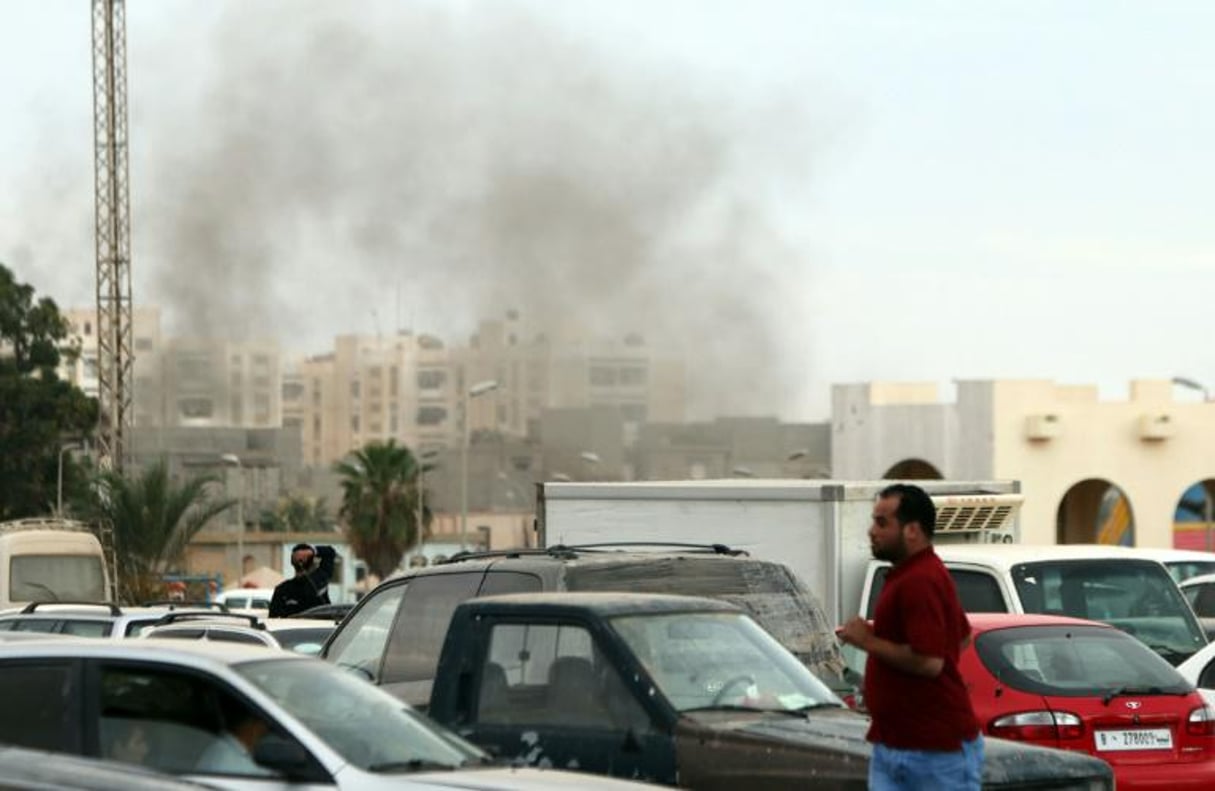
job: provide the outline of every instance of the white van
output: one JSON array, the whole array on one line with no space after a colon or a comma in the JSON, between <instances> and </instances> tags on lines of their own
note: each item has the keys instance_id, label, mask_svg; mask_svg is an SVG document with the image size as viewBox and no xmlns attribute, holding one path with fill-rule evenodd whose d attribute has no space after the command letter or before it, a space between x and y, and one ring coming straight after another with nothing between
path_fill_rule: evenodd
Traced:
<instances>
[{"instance_id":1,"label":"white van","mask_svg":"<svg viewBox=\"0 0 1215 791\"><path fill-rule=\"evenodd\" d=\"M33 518L0 523L0 609L22 606L31 602L102 602L108 599L109 580L101 542L86 524L69 520L49 518Z\"/></svg>"},{"instance_id":2,"label":"white van","mask_svg":"<svg viewBox=\"0 0 1215 791\"><path fill-rule=\"evenodd\" d=\"M1136 637L1176 666L1207 644L1206 635L1176 583L1162 564L1144 551L1120 546L1098 545L1055 545L977 544L973 545L936 545L934 549L951 573L964 609L969 612L1051 613L1106 622ZM870 619L890 564L871 560L862 594L863 612Z\"/></svg>"}]
</instances>

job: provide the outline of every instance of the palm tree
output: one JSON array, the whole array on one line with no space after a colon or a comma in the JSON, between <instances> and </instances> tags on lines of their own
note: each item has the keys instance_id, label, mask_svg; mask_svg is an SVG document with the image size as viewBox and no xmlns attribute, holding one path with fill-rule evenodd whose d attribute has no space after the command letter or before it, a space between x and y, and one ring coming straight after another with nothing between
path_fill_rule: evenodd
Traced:
<instances>
[{"instance_id":1,"label":"palm tree","mask_svg":"<svg viewBox=\"0 0 1215 791\"><path fill-rule=\"evenodd\" d=\"M118 579L121 585L120 598L127 602L137 602L160 598L163 593L163 575L181 556L186 544L208 522L234 505L236 501L229 499L213 500L209 488L219 480L213 476L194 477L179 485L171 481L166 460L160 460L130 479L114 471L100 472L94 491L73 508L82 518L94 523L105 522L113 526Z\"/></svg>"},{"instance_id":2,"label":"palm tree","mask_svg":"<svg viewBox=\"0 0 1215 791\"><path fill-rule=\"evenodd\" d=\"M324 497L316 498L300 494L292 494L281 498L274 508L263 511L259 519L259 526L261 530L269 532L325 532L334 530L334 521Z\"/></svg>"},{"instance_id":3,"label":"palm tree","mask_svg":"<svg viewBox=\"0 0 1215 791\"><path fill-rule=\"evenodd\" d=\"M370 572L384 579L397 569L406 551L416 543L419 535L418 517L419 475L423 469L418 459L410 449L390 439L386 442L371 442L334 467L342 479L343 498L339 513L345 524L347 539L356 555L365 561ZM427 515L423 514L423 522L428 521Z\"/></svg>"}]
</instances>

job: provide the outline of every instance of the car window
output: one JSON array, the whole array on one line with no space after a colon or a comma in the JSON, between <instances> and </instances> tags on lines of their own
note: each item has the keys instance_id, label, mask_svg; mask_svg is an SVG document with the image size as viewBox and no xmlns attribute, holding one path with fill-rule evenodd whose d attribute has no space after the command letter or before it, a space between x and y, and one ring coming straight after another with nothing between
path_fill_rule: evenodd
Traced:
<instances>
[{"instance_id":1,"label":"car window","mask_svg":"<svg viewBox=\"0 0 1215 791\"><path fill-rule=\"evenodd\" d=\"M1215 689L1215 660L1211 660L1205 666L1199 676L1197 686L1207 689Z\"/></svg>"},{"instance_id":2,"label":"car window","mask_svg":"<svg viewBox=\"0 0 1215 791\"><path fill-rule=\"evenodd\" d=\"M880 566L874 569L874 573L872 578L868 600L866 604L866 619L873 620L877 602L884 587L887 576L890 570L890 566Z\"/></svg>"},{"instance_id":3,"label":"car window","mask_svg":"<svg viewBox=\"0 0 1215 791\"><path fill-rule=\"evenodd\" d=\"M981 634L975 640L975 648L982 662L993 675L1009 686L1027 692L1056 696L1091 696L1114 688L1144 689L1159 688L1169 695L1189 692L1190 686L1178 672L1150 649L1118 630L1089 626L1047 627L998 628Z\"/></svg>"},{"instance_id":4,"label":"car window","mask_svg":"<svg viewBox=\"0 0 1215 791\"><path fill-rule=\"evenodd\" d=\"M201 628L181 628L163 629L157 628L149 632L147 636L157 638L180 639L186 639L195 640L200 639L204 636L205 630Z\"/></svg>"},{"instance_id":5,"label":"car window","mask_svg":"<svg viewBox=\"0 0 1215 791\"><path fill-rule=\"evenodd\" d=\"M324 654L326 659L341 667L357 671L371 680L379 678L382 659L390 630L408 585L398 584L374 592L368 601L351 614L334 635Z\"/></svg>"},{"instance_id":6,"label":"car window","mask_svg":"<svg viewBox=\"0 0 1215 791\"><path fill-rule=\"evenodd\" d=\"M3 702L5 715L0 717L0 743L59 752L79 752L81 747L77 725L80 718L78 709L80 697L77 672L71 662L39 661L36 665L23 661L7 661L0 664L0 698Z\"/></svg>"},{"instance_id":7,"label":"car window","mask_svg":"<svg viewBox=\"0 0 1215 791\"><path fill-rule=\"evenodd\" d=\"M88 637L105 637L109 635L113 624L108 621L81 621L65 620L61 629L61 633L70 635Z\"/></svg>"},{"instance_id":8,"label":"car window","mask_svg":"<svg viewBox=\"0 0 1215 791\"><path fill-rule=\"evenodd\" d=\"M13 631L43 632L48 633L57 631L60 623L60 619L44 618L25 618L16 620Z\"/></svg>"},{"instance_id":9,"label":"car window","mask_svg":"<svg viewBox=\"0 0 1215 791\"><path fill-rule=\"evenodd\" d=\"M99 602L105 599L105 580L101 556L75 555L19 555L10 558L9 573L10 586L9 599L13 601L66 601Z\"/></svg>"},{"instance_id":10,"label":"car window","mask_svg":"<svg viewBox=\"0 0 1215 791\"><path fill-rule=\"evenodd\" d=\"M600 652L587 629L576 625L497 624L491 629L489 650L482 669L476 718L482 724L526 724L645 731L651 727L651 718L625 686L616 670Z\"/></svg>"},{"instance_id":11,"label":"car window","mask_svg":"<svg viewBox=\"0 0 1215 791\"><path fill-rule=\"evenodd\" d=\"M490 570L485 576L478 593L479 597L502 594L538 592L543 590L542 581L539 576L530 573Z\"/></svg>"},{"instance_id":12,"label":"car window","mask_svg":"<svg viewBox=\"0 0 1215 791\"><path fill-rule=\"evenodd\" d=\"M132 619L127 622L124 629L124 636L130 637L140 634L142 629L156 622L160 616L141 619Z\"/></svg>"},{"instance_id":13,"label":"car window","mask_svg":"<svg viewBox=\"0 0 1215 791\"><path fill-rule=\"evenodd\" d=\"M1169 575L1159 563L1136 560L1087 560L1083 561L1045 561L1017 564L1011 569L1018 596L1025 612L1059 614L1102 621L1116 626L1150 646L1175 665L1192 655L1207 642L1192 610Z\"/></svg>"},{"instance_id":14,"label":"car window","mask_svg":"<svg viewBox=\"0 0 1215 791\"><path fill-rule=\"evenodd\" d=\"M264 738L295 742L268 716L220 685L204 677L168 668L101 663L99 667L98 735L100 757L149 767L174 774L197 774L240 777L264 777L274 773L252 761L252 752Z\"/></svg>"},{"instance_id":15,"label":"car window","mask_svg":"<svg viewBox=\"0 0 1215 791\"><path fill-rule=\"evenodd\" d=\"M1183 588L1183 592L1193 608L1196 615L1200 617L1209 618L1215 617L1215 583L1204 583Z\"/></svg>"},{"instance_id":16,"label":"car window","mask_svg":"<svg viewBox=\"0 0 1215 791\"><path fill-rule=\"evenodd\" d=\"M390 683L420 681L433 678L442 644L454 610L461 603L474 597L481 583L482 571L466 573L450 573L416 577L412 579L405 594L398 617L392 629L384 659L381 683Z\"/></svg>"},{"instance_id":17,"label":"car window","mask_svg":"<svg viewBox=\"0 0 1215 791\"><path fill-rule=\"evenodd\" d=\"M209 640L219 642L225 642L263 646L268 645L268 642L257 635L229 630L219 629L208 629L205 636Z\"/></svg>"},{"instance_id":18,"label":"car window","mask_svg":"<svg viewBox=\"0 0 1215 791\"><path fill-rule=\"evenodd\" d=\"M954 581L960 603L966 612L985 613L1004 613L1009 611L997 581L992 575L982 572L957 569L950 569L950 574Z\"/></svg>"}]
</instances>

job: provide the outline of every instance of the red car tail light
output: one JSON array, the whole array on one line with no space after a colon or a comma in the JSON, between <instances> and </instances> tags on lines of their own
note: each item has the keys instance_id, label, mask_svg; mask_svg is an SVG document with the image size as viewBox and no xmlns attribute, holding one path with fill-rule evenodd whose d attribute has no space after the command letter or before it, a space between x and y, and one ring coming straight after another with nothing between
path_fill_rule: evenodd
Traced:
<instances>
[{"instance_id":1,"label":"red car tail light","mask_svg":"<svg viewBox=\"0 0 1215 791\"><path fill-rule=\"evenodd\" d=\"M991 721L989 728L990 735L1001 738L1026 741L1039 741L1075 739L1081 737L1084 733L1083 723L1077 715L1065 712L1034 711L1001 716Z\"/></svg>"},{"instance_id":2,"label":"red car tail light","mask_svg":"<svg viewBox=\"0 0 1215 791\"><path fill-rule=\"evenodd\" d=\"M1203 705L1192 710L1189 715L1186 726L1186 734L1197 736L1215 736L1215 713L1208 705Z\"/></svg>"}]
</instances>

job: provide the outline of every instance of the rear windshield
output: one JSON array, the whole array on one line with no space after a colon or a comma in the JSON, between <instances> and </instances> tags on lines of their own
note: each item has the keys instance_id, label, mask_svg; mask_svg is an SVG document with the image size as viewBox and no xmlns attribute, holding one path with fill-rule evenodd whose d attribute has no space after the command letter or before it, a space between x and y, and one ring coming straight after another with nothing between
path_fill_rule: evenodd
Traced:
<instances>
[{"instance_id":1,"label":"rear windshield","mask_svg":"<svg viewBox=\"0 0 1215 791\"><path fill-rule=\"evenodd\" d=\"M1207 643L1194 615L1172 579L1161 565L1148 560L1106 560L1047 561L1019 564L1013 567L1012 574L1023 609L1028 613L1052 613L1101 621L1115 626L1138 639L1176 666Z\"/></svg>"},{"instance_id":2,"label":"rear windshield","mask_svg":"<svg viewBox=\"0 0 1215 791\"><path fill-rule=\"evenodd\" d=\"M1092 626L1051 627L1004 628L985 632L976 638L975 649L986 668L1003 683L1026 692L1056 696L1088 696L1105 693L1180 694L1191 691L1192 687L1172 666L1139 642L1116 630Z\"/></svg>"},{"instance_id":3,"label":"rear windshield","mask_svg":"<svg viewBox=\"0 0 1215 791\"><path fill-rule=\"evenodd\" d=\"M14 602L96 601L104 601L106 597L101 559L94 555L16 555L10 559L10 582L9 599Z\"/></svg>"},{"instance_id":4,"label":"rear windshield","mask_svg":"<svg viewBox=\"0 0 1215 791\"><path fill-rule=\"evenodd\" d=\"M641 562L571 564L566 567L566 587L572 591L620 591L701 596L727 601L741 607L785 647L810 667L842 673L843 666L834 632L820 603L787 568L779 564L753 560L686 556L654 557Z\"/></svg>"}]
</instances>

